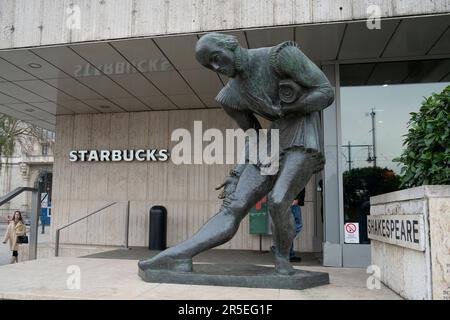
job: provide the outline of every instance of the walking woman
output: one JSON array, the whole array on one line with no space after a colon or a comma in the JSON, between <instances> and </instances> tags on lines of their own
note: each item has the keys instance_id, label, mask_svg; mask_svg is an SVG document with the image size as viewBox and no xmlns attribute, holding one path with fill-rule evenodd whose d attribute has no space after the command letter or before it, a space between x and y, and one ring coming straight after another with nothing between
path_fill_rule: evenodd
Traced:
<instances>
[{"instance_id":1,"label":"walking woman","mask_svg":"<svg viewBox=\"0 0 450 320\"><path fill-rule=\"evenodd\" d=\"M10 263L18 263L18 248L19 244L17 242L17 237L22 236L26 234L26 226L23 222L21 212L17 210L14 213L13 219L10 221L5 235L3 241L4 245L9 240L10 247L12 251L12 255Z\"/></svg>"}]
</instances>

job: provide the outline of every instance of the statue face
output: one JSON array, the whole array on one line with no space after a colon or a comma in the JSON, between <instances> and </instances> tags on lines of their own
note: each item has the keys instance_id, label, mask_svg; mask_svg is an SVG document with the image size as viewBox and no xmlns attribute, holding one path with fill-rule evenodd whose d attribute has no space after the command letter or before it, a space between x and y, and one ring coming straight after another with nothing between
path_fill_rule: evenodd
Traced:
<instances>
[{"instance_id":1,"label":"statue face","mask_svg":"<svg viewBox=\"0 0 450 320\"><path fill-rule=\"evenodd\" d=\"M222 50L212 52L210 55L209 63L212 70L219 73L229 77L234 77L236 74L234 59L234 53L229 50L225 49L220 49Z\"/></svg>"},{"instance_id":2,"label":"statue face","mask_svg":"<svg viewBox=\"0 0 450 320\"><path fill-rule=\"evenodd\" d=\"M231 78L235 77L237 73L234 60L235 60L234 53L230 50L220 47L214 44L210 44L208 45L204 45L198 48L196 56L198 61L207 68Z\"/></svg>"}]
</instances>

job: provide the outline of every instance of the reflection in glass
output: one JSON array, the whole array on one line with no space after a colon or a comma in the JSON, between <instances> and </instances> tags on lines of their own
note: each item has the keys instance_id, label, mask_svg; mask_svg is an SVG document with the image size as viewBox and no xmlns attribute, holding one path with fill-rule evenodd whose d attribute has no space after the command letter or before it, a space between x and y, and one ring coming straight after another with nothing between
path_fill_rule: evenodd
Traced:
<instances>
[{"instance_id":1,"label":"reflection in glass","mask_svg":"<svg viewBox=\"0 0 450 320\"><path fill-rule=\"evenodd\" d=\"M359 223L360 237L360 243L369 243L366 230L366 217L370 212L369 197L398 190L400 186L399 176L400 168L398 163L391 161L402 153L403 147L403 135L407 133L407 124L410 117L410 113L419 111L423 99L435 92L440 92L449 85L448 72L450 68L450 60L431 60L427 61L416 61L346 65L341 67L341 115L342 137L341 155L344 169L343 175L344 193L344 223L352 222Z\"/></svg>"}]
</instances>

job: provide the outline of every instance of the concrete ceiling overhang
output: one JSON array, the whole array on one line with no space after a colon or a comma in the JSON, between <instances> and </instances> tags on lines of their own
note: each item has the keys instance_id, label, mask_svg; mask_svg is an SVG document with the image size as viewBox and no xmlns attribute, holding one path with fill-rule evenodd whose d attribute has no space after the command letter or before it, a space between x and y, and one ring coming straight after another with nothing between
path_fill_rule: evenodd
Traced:
<instances>
[{"instance_id":1,"label":"concrete ceiling overhang","mask_svg":"<svg viewBox=\"0 0 450 320\"><path fill-rule=\"evenodd\" d=\"M0 112L51 130L55 127L56 115L92 113L125 112L203 108L219 108L214 97L228 80L200 66L194 56L195 45L201 34L184 35L150 38L144 38L10 50L0 50ZM450 15L381 20L381 29L368 29L365 21L343 23L228 31L238 38L242 46L249 48L271 46L287 40L296 41L304 53L319 65L337 62L341 63L341 85L369 85L385 83L401 83L450 81Z\"/></svg>"}]
</instances>

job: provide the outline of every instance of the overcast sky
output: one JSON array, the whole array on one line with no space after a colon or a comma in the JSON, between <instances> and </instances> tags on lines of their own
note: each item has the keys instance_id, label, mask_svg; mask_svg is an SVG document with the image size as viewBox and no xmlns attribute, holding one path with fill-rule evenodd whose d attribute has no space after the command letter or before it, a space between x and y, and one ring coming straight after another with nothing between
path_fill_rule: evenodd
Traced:
<instances>
[{"instance_id":1,"label":"overcast sky","mask_svg":"<svg viewBox=\"0 0 450 320\"><path fill-rule=\"evenodd\" d=\"M349 140L352 144L372 144L371 123L371 115L366 115L373 107L376 111L376 132L377 162L378 166L391 168L399 173L399 168L391 160L401 154L403 135L407 133L407 123L410 118L409 112L418 111L424 98L435 92L441 92L449 83L429 83L425 84L390 85L386 87L380 86L343 87L341 91L342 129L342 144L347 145ZM352 148L353 167L362 167L370 165L366 160L368 153L367 148ZM348 149L342 147L342 155L347 157ZM349 163L345 162L346 169Z\"/></svg>"}]
</instances>

